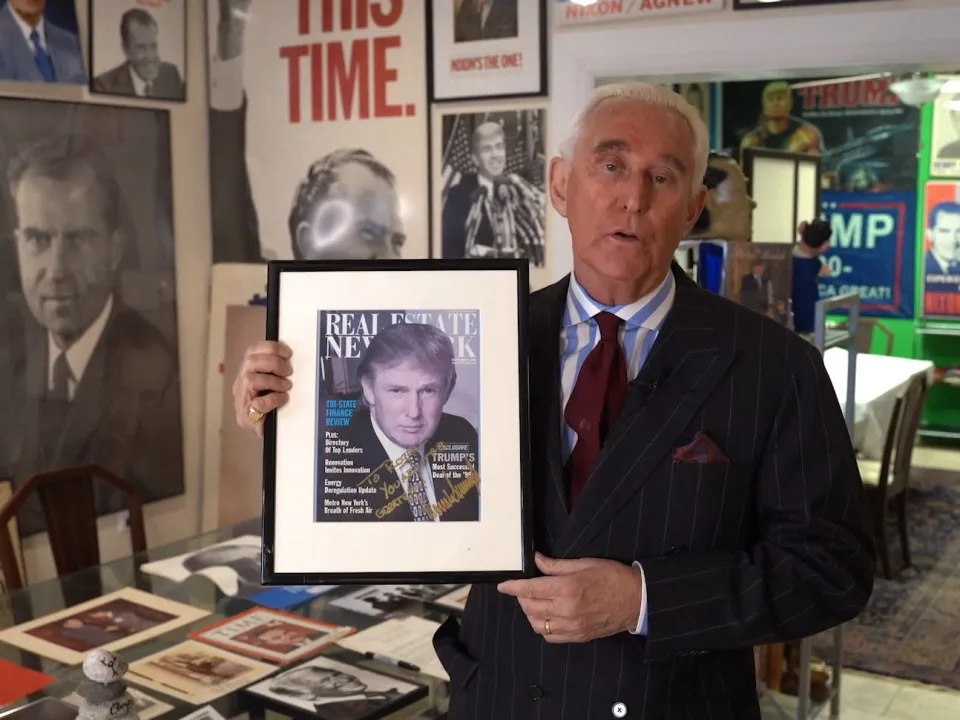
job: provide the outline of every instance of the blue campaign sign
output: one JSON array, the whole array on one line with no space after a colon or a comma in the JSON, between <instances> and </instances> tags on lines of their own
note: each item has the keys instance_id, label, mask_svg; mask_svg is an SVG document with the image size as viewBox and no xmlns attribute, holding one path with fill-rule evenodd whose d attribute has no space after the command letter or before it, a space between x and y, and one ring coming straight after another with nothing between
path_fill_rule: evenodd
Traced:
<instances>
[{"instance_id":1,"label":"blue campaign sign","mask_svg":"<svg viewBox=\"0 0 960 720\"><path fill-rule=\"evenodd\" d=\"M820 298L828 298L855 291L861 296L861 311L864 315L914 318L916 198L915 192L858 193L822 191L822 216L830 221L833 232L829 249L824 256L833 276L821 279L819 283Z\"/></svg>"}]
</instances>

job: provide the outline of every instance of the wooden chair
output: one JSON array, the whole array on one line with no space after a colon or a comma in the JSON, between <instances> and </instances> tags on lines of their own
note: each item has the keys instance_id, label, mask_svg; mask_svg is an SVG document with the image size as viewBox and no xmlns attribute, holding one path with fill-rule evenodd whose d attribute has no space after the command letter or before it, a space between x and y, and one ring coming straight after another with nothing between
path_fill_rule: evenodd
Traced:
<instances>
[{"instance_id":1,"label":"wooden chair","mask_svg":"<svg viewBox=\"0 0 960 720\"><path fill-rule=\"evenodd\" d=\"M881 322L871 318L860 318L858 321L858 327L856 336L854 340L857 353L870 353L872 349L873 338L877 330L884 335L884 340L885 346L882 354L889 356L893 350L894 334Z\"/></svg>"},{"instance_id":2,"label":"wooden chair","mask_svg":"<svg viewBox=\"0 0 960 720\"><path fill-rule=\"evenodd\" d=\"M46 527L55 564L59 576L100 564L100 558L94 488L94 479L108 484L123 494L127 501L132 552L136 554L147 550L141 497L139 491L134 485L99 466L90 464L37 474L29 478L0 510L0 565L10 590L23 588L23 582L17 565L8 525L31 495L37 494L46 522Z\"/></svg>"},{"instance_id":3,"label":"wooden chair","mask_svg":"<svg viewBox=\"0 0 960 720\"><path fill-rule=\"evenodd\" d=\"M887 527L888 511L891 499L895 501L904 567L910 567L909 543L907 525L907 495L913 450L920 422L927 389L926 376L922 375L913 379L903 394L896 401L886 436L882 459L878 461L859 459L858 463L879 542L878 548L885 578L891 579L892 575L889 553Z\"/></svg>"}]
</instances>

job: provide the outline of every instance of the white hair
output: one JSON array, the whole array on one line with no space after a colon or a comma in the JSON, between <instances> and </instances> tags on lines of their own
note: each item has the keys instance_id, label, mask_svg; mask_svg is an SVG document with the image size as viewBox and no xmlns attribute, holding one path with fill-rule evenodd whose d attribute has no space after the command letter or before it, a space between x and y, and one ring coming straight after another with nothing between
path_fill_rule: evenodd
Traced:
<instances>
[{"instance_id":1,"label":"white hair","mask_svg":"<svg viewBox=\"0 0 960 720\"><path fill-rule=\"evenodd\" d=\"M627 82L600 86L594 90L585 106L579 111L572 121L569 133L560 146L560 153L566 160L572 160L580 136L587 121L599 105L607 100L618 98L632 99L648 104L668 108L680 114L690 127L694 141L693 191L696 192L702 184L708 162L709 150L709 132L698 111L679 94L661 85L636 82Z\"/></svg>"}]
</instances>

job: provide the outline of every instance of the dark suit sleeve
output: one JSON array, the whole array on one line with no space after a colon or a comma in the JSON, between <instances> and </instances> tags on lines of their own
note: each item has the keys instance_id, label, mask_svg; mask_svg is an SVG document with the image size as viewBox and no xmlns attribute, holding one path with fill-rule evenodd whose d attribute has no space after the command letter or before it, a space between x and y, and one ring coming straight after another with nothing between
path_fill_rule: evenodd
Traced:
<instances>
[{"instance_id":1,"label":"dark suit sleeve","mask_svg":"<svg viewBox=\"0 0 960 720\"><path fill-rule=\"evenodd\" d=\"M640 560L646 580L648 620L646 660L663 660L681 652L732 649L808 636L850 620L862 610L872 591L875 560L872 536L867 531L862 482L836 395L818 352L811 346L790 345L793 363L783 372L783 394L754 477L757 538L748 551L689 553Z\"/></svg>"},{"instance_id":2,"label":"dark suit sleeve","mask_svg":"<svg viewBox=\"0 0 960 720\"><path fill-rule=\"evenodd\" d=\"M464 258L466 231L465 223L469 209L469 192L462 182L450 189L443 205L441 238L442 242L442 258Z\"/></svg>"}]
</instances>

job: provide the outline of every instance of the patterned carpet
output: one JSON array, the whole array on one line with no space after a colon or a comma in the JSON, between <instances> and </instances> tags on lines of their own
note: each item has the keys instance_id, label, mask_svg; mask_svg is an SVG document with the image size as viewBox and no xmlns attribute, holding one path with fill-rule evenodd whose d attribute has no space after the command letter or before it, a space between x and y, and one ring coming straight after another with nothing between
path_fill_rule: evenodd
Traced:
<instances>
[{"instance_id":1,"label":"patterned carpet","mask_svg":"<svg viewBox=\"0 0 960 720\"><path fill-rule=\"evenodd\" d=\"M908 516L912 567L896 573L902 562L897 531L892 524L889 535L893 580L884 580L879 570L870 604L859 617L846 625L844 636L845 666L910 680L947 686L960 690L960 473L937 469L914 468L908 499ZM833 640L829 632L814 639L814 655L828 661Z\"/></svg>"}]
</instances>

